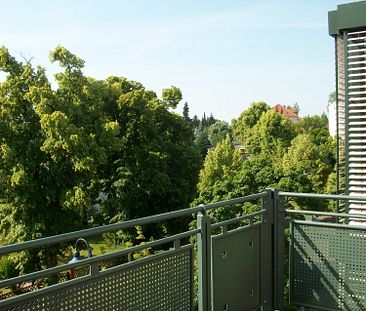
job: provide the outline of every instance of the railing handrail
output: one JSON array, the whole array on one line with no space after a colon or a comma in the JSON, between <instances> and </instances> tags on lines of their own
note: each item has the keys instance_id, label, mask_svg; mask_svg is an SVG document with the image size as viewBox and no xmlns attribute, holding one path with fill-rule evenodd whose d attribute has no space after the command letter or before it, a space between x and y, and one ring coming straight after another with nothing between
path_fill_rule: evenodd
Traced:
<instances>
[{"instance_id":1,"label":"railing handrail","mask_svg":"<svg viewBox=\"0 0 366 311\"><path fill-rule=\"evenodd\" d=\"M0 246L0 256L3 255L15 252L53 245L70 241L75 240L81 237L85 238L98 235L109 232L119 230L126 229L131 227L149 224L197 213L201 211L202 212L220 207L228 206L266 197L269 192L260 192L260 193L222 201L200 206L172 211L121 222L92 228L85 229L67 233L52 236L23 242L15 244Z\"/></svg>"},{"instance_id":2,"label":"railing handrail","mask_svg":"<svg viewBox=\"0 0 366 311\"><path fill-rule=\"evenodd\" d=\"M326 199L343 200L347 200L366 201L366 196L355 196L343 195L325 194L305 193L301 193L289 192L279 191L277 196L284 197L302 198L319 199Z\"/></svg>"},{"instance_id":3,"label":"railing handrail","mask_svg":"<svg viewBox=\"0 0 366 311\"><path fill-rule=\"evenodd\" d=\"M321 216L340 217L349 218L366 219L366 214L349 213L345 213L325 212L317 211L299 210L291 209L287 209L284 211L288 214L295 214L308 215Z\"/></svg>"},{"instance_id":4,"label":"railing handrail","mask_svg":"<svg viewBox=\"0 0 366 311\"><path fill-rule=\"evenodd\" d=\"M106 261L119 256L149 248L165 244L176 241L176 240L190 237L196 234L201 230L195 229L174 235L154 241L146 242L148 243L133 246L128 248L113 252L85 258L82 260L76 262L63 264L58 266L53 267L30 273L22 275L9 279L4 280L0 280L0 288L6 287L15 284L36 279L47 275L59 273L64 271L82 266L97 264L101 262Z\"/></svg>"},{"instance_id":5,"label":"railing handrail","mask_svg":"<svg viewBox=\"0 0 366 311\"><path fill-rule=\"evenodd\" d=\"M243 215L238 217L232 218L222 221L215 223L211 225L211 229L215 229L221 227L237 223L244 220L248 220L252 219L257 216L262 216L268 211L265 209L261 209L261 210L248 214Z\"/></svg>"},{"instance_id":6,"label":"railing handrail","mask_svg":"<svg viewBox=\"0 0 366 311\"><path fill-rule=\"evenodd\" d=\"M267 196L268 196L268 192L262 192L258 193L242 197L232 199L218 202L212 203L205 205L204 206L205 210L208 210L220 207L237 204L250 201L257 199L263 198Z\"/></svg>"}]
</instances>

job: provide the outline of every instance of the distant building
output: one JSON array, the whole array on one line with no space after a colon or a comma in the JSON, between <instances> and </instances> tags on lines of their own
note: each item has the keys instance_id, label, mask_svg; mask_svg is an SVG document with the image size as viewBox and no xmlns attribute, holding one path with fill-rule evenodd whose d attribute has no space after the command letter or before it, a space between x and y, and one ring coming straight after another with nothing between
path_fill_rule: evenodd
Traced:
<instances>
[{"instance_id":1,"label":"distant building","mask_svg":"<svg viewBox=\"0 0 366 311\"><path fill-rule=\"evenodd\" d=\"M336 106L337 118L336 116L337 125L336 129L337 137L337 189L339 194L353 195L358 196L366 196L366 1L360 2L338 5L337 10L328 12L329 33L335 40L336 70L336 91L337 97ZM366 213L366 204L359 201L350 201L345 207L345 211L351 213Z\"/></svg>"},{"instance_id":2,"label":"distant building","mask_svg":"<svg viewBox=\"0 0 366 311\"><path fill-rule=\"evenodd\" d=\"M298 122L299 121L299 117L297 114L296 110L292 108L286 108L285 106L278 104L276 106L272 107L272 109L290 119L294 122Z\"/></svg>"}]
</instances>

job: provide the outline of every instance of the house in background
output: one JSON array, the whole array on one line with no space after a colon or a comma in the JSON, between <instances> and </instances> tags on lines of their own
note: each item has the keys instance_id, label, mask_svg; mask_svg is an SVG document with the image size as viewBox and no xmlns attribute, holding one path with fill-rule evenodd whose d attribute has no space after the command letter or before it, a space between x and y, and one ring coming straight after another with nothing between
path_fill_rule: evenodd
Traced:
<instances>
[{"instance_id":1,"label":"house in background","mask_svg":"<svg viewBox=\"0 0 366 311\"><path fill-rule=\"evenodd\" d=\"M299 117L295 109L291 108L286 108L285 106L278 104L276 106L272 107L272 109L279 113L280 113L290 119L294 122L298 122L300 118Z\"/></svg>"}]
</instances>

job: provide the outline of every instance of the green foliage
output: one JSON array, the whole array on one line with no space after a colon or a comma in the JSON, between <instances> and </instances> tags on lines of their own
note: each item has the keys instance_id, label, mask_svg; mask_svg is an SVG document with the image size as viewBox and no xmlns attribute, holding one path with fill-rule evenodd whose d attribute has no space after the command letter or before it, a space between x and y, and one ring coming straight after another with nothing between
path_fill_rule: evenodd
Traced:
<instances>
[{"instance_id":1,"label":"green foliage","mask_svg":"<svg viewBox=\"0 0 366 311\"><path fill-rule=\"evenodd\" d=\"M189 123L168 109L176 107L182 97L181 91L175 87L163 90L163 100L158 99L154 92L146 90L141 83L130 81L122 77L110 77L101 82L84 76L82 69L85 62L59 45L50 55L51 61L59 63L63 70L55 75L58 88L53 90L42 68L33 68L30 63L21 63L11 56L6 48L0 48L0 69L7 74L5 81L0 84L0 177L2 181L0 188L0 231L4 241L12 243L53 235L86 227L90 221L89 210L102 194L105 199L100 202L102 217L93 217L106 223L158 213L188 206L195 194L200 162L198 152L193 142L192 129ZM64 249L51 247L44 250L19 254L20 271L32 270L37 266L52 266L56 264L56 256ZM173 228L149 228L144 234L147 240L159 229L160 234Z\"/></svg>"},{"instance_id":2,"label":"green foliage","mask_svg":"<svg viewBox=\"0 0 366 311\"><path fill-rule=\"evenodd\" d=\"M216 146L217 144L218 143L224 139L225 139L226 135L231 133L228 123L224 121L218 121L211 125L208 129L208 139L212 146Z\"/></svg>"},{"instance_id":3,"label":"green foliage","mask_svg":"<svg viewBox=\"0 0 366 311\"><path fill-rule=\"evenodd\" d=\"M183 112L183 117L186 121L191 122L191 120L189 116L189 107L187 102L184 103Z\"/></svg>"},{"instance_id":4,"label":"green foliage","mask_svg":"<svg viewBox=\"0 0 366 311\"><path fill-rule=\"evenodd\" d=\"M1 256L0 259L0 280L10 279L19 275L19 272L17 268L16 267L16 263L8 256Z\"/></svg>"},{"instance_id":5,"label":"green foliage","mask_svg":"<svg viewBox=\"0 0 366 311\"><path fill-rule=\"evenodd\" d=\"M289 119L269 108L265 103L253 103L250 108L242 113L238 120L233 122L233 130L235 138L244 143L249 154L246 159L242 159L231 143L229 138L217 145L214 151L209 151L200 174L200 180L198 186L198 196L194 204L206 203L218 201L261 191L266 188L279 188L286 191L303 192L314 192L321 193L333 191L334 185L333 171L335 162L334 157L334 142L328 132L326 116L318 116L306 117L296 125ZM290 203L295 207L318 209L334 209L334 205L318 204L314 206L309 200L294 200ZM228 217L235 217L235 213L240 213L240 207L234 208L231 215L224 209L216 210L213 218L222 220ZM256 207L245 207L248 213Z\"/></svg>"},{"instance_id":6,"label":"green foliage","mask_svg":"<svg viewBox=\"0 0 366 311\"><path fill-rule=\"evenodd\" d=\"M242 112L238 119L233 121L233 133L236 139L245 145L246 145L246 141L251 135L252 129L257 123L263 114L269 110L270 108L266 103L262 102L253 102L248 109Z\"/></svg>"},{"instance_id":7,"label":"green foliage","mask_svg":"<svg viewBox=\"0 0 366 311\"><path fill-rule=\"evenodd\" d=\"M246 150L252 155L257 155L263 153L271 153L276 154L276 152L283 152L290 145L291 141L296 135L295 129L292 121L273 110L269 110L263 114L251 130L251 136L247 137L246 142Z\"/></svg>"},{"instance_id":8,"label":"green foliage","mask_svg":"<svg viewBox=\"0 0 366 311\"><path fill-rule=\"evenodd\" d=\"M334 91L330 93L328 97L328 104L332 104L336 102L337 98L337 96L336 91Z\"/></svg>"},{"instance_id":9,"label":"green foliage","mask_svg":"<svg viewBox=\"0 0 366 311\"><path fill-rule=\"evenodd\" d=\"M313 116L307 116L303 118L303 119L296 123L296 126L299 132L302 133L308 134L313 142L318 145L325 143L328 139L330 135L329 136L328 121L327 116L324 114L320 116L315 115Z\"/></svg>"},{"instance_id":10,"label":"green foliage","mask_svg":"<svg viewBox=\"0 0 366 311\"><path fill-rule=\"evenodd\" d=\"M284 176L290 181L287 189L291 191L320 193L324 191L327 183L328 177L332 170L332 167L327 166L327 161L323 157L319 149L311 140L308 134L302 134L293 139L291 146L283 159L283 168Z\"/></svg>"},{"instance_id":11,"label":"green foliage","mask_svg":"<svg viewBox=\"0 0 366 311\"><path fill-rule=\"evenodd\" d=\"M112 147L114 137L118 132L118 125L110 121L102 112L102 93L99 89L100 85L93 80L85 77L81 71L84 62L62 47L58 47L50 55L51 59L60 63L64 71L55 75L58 87L56 91L52 90L43 69L33 69L29 63L23 64L6 54L7 50L3 48L1 52L3 61L1 68L8 73L5 81L0 84L0 135L0 173L3 185L0 195L0 229L9 244L61 233L83 227L87 222L87 212L97 195L100 166L107 162L106 150ZM51 253L46 256L45 251L35 255L46 266L54 266L56 254L63 249L48 249ZM27 260L22 260L23 270L28 265ZM31 256L26 256L32 262Z\"/></svg>"},{"instance_id":12,"label":"green foliage","mask_svg":"<svg viewBox=\"0 0 366 311\"><path fill-rule=\"evenodd\" d=\"M174 86L169 87L171 88L163 89L162 93L162 97L168 108L176 108L179 103L182 99L182 93L180 89Z\"/></svg>"},{"instance_id":13,"label":"green foliage","mask_svg":"<svg viewBox=\"0 0 366 311\"><path fill-rule=\"evenodd\" d=\"M297 102L292 105L288 105L286 108L295 110L296 114L299 115L300 109L300 107L298 103Z\"/></svg>"},{"instance_id":14,"label":"green foliage","mask_svg":"<svg viewBox=\"0 0 366 311\"><path fill-rule=\"evenodd\" d=\"M211 144L208 137L208 127L203 125L205 124L201 121L199 126L196 130L195 136L195 140L194 141L196 146L199 151L201 156L201 160L204 161L208 151L211 146Z\"/></svg>"},{"instance_id":15,"label":"green foliage","mask_svg":"<svg viewBox=\"0 0 366 311\"><path fill-rule=\"evenodd\" d=\"M246 164L238 150L234 149L231 138L228 134L225 139L218 143L215 149L208 152L204 165L200 173L200 179L198 185L199 196L193 204L195 205L223 200L245 195L250 193L251 178L250 174L242 169ZM241 206L230 209L215 209L210 215L217 220L222 220L229 216L233 217L242 210Z\"/></svg>"},{"instance_id":16,"label":"green foliage","mask_svg":"<svg viewBox=\"0 0 366 311\"><path fill-rule=\"evenodd\" d=\"M198 115L194 115L191 121L192 121L192 125L194 129L197 129L199 127L200 121L197 116Z\"/></svg>"},{"instance_id":17,"label":"green foliage","mask_svg":"<svg viewBox=\"0 0 366 311\"><path fill-rule=\"evenodd\" d=\"M192 131L190 125L181 117L168 111L164 102L159 101L156 96L141 89L120 93L116 103L117 107L113 109L120 125L119 144L119 149L109 155L110 159L106 168L106 179L104 185L104 190L108 195L108 200L103 203L103 211L107 220L113 221L114 215L118 214L123 216L119 220L136 218L181 208L188 205L194 196L200 162L198 153L192 141ZM148 239L152 232L145 234Z\"/></svg>"}]
</instances>

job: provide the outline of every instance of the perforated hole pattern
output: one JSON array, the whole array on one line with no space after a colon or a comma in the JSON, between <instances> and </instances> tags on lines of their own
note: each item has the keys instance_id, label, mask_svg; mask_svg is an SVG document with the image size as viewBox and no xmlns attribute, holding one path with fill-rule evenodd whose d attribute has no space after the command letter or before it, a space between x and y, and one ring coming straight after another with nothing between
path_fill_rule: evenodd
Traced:
<instances>
[{"instance_id":1,"label":"perforated hole pattern","mask_svg":"<svg viewBox=\"0 0 366 311\"><path fill-rule=\"evenodd\" d=\"M157 311L184 311L191 310L192 288L191 268L193 270L191 248L178 251L173 251L163 257L152 259L142 264L128 268L122 266L115 273L103 274L98 278L86 281L80 284L57 290L57 285L53 292L43 295L9 306L2 310L12 311L39 310L59 310L63 311L86 310L113 310L136 311L140 310Z\"/></svg>"},{"instance_id":2,"label":"perforated hole pattern","mask_svg":"<svg viewBox=\"0 0 366 311\"><path fill-rule=\"evenodd\" d=\"M290 275L290 283L291 299L293 303L320 307L330 310L366 310L366 231L355 229L326 227L303 224L293 224L291 240L292 239Z\"/></svg>"}]
</instances>

